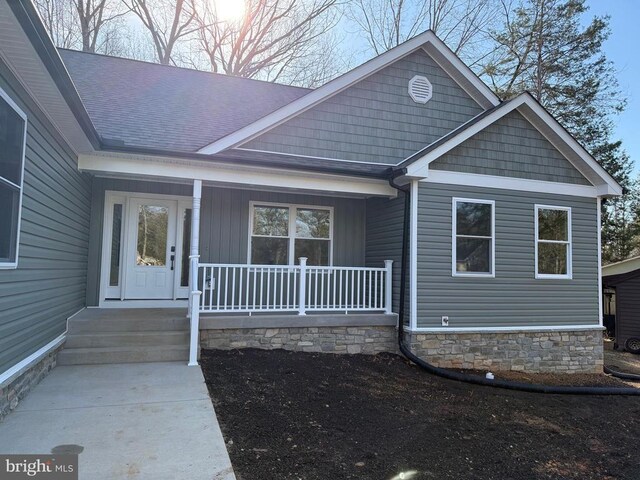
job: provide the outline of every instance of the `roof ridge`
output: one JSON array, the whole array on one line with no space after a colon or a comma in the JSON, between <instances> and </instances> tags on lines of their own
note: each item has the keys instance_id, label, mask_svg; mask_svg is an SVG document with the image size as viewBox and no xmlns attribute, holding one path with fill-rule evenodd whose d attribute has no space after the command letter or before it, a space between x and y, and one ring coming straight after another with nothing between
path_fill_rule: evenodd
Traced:
<instances>
[{"instance_id":1,"label":"roof ridge","mask_svg":"<svg viewBox=\"0 0 640 480\"><path fill-rule=\"evenodd\" d=\"M106 54L95 52L89 52L73 49L60 47L56 47L58 51L63 51L70 52L74 54L82 54L105 58L132 62L156 67L174 69L197 73L207 75L247 81L258 82L264 84L275 85L281 87L292 88L309 91L314 91L310 88L297 86L257 79L231 75L223 73L209 71L175 65L167 65L145 60L136 59L127 57Z\"/></svg>"}]
</instances>

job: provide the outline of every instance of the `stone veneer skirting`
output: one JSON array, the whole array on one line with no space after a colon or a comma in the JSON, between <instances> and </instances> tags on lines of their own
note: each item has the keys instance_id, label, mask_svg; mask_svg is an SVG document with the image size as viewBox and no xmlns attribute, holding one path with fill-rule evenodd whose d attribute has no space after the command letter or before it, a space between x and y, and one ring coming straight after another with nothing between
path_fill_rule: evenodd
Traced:
<instances>
[{"instance_id":1,"label":"stone veneer skirting","mask_svg":"<svg viewBox=\"0 0 640 480\"><path fill-rule=\"evenodd\" d=\"M328 326L324 327L255 328L229 329L213 329L201 330L200 335L201 344L202 348L225 349L250 348L275 349L282 349L295 351L358 354L376 354L382 352L397 352L397 332L395 326Z\"/></svg>"},{"instance_id":2,"label":"stone veneer skirting","mask_svg":"<svg viewBox=\"0 0 640 480\"><path fill-rule=\"evenodd\" d=\"M29 392L34 387L55 367L56 363L57 354L62 348L62 344L50 352L30 365L23 371L0 386L0 421L8 414L17 407L19 403Z\"/></svg>"},{"instance_id":3,"label":"stone veneer skirting","mask_svg":"<svg viewBox=\"0 0 640 480\"><path fill-rule=\"evenodd\" d=\"M498 371L502 370L523 371L535 373L602 373L604 360L603 355L603 332L599 330L579 331L516 332L482 333L429 333L407 332L405 339L415 354L436 366L447 368L476 369Z\"/></svg>"}]
</instances>

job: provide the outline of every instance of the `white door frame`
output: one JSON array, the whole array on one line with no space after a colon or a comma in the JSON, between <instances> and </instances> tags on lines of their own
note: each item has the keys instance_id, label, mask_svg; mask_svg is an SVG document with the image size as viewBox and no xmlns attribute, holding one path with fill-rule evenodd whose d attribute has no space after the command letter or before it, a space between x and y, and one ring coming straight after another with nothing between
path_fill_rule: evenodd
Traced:
<instances>
[{"instance_id":1,"label":"white door frame","mask_svg":"<svg viewBox=\"0 0 640 480\"><path fill-rule=\"evenodd\" d=\"M183 217L185 209L192 209L192 197L183 196L106 190L105 195L102 229L102 246L100 272L99 307L103 308L116 305L124 307L137 306L146 302L149 306L178 306L186 303L184 299L188 298L188 287L180 286L182 262L183 230ZM177 201L176 224L176 244L173 295L173 300L160 301L134 300L128 301L124 299L125 287L124 262L126 261L129 232L128 217L130 202L132 198L171 200ZM113 205L119 203L123 205L120 245L120 260L118 276L119 281L117 286L109 287L109 280L111 253L111 245L113 222Z\"/></svg>"}]
</instances>

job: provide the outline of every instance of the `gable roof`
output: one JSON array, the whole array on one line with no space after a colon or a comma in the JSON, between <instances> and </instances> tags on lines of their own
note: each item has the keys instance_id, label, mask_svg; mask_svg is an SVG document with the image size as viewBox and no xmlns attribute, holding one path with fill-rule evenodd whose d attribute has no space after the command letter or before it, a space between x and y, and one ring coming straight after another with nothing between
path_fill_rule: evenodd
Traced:
<instances>
[{"instance_id":1,"label":"gable roof","mask_svg":"<svg viewBox=\"0 0 640 480\"><path fill-rule=\"evenodd\" d=\"M627 274L635 271L640 269L640 256L636 256L622 261L602 266L602 276L605 277Z\"/></svg>"},{"instance_id":2,"label":"gable roof","mask_svg":"<svg viewBox=\"0 0 640 480\"><path fill-rule=\"evenodd\" d=\"M477 77L433 32L429 30L376 57L340 76L300 98L224 137L212 142L200 149L198 153L213 154L240 145L258 136L335 95L402 58L419 49L423 48L473 97L483 108L489 108L500 103L499 99L488 86Z\"/></svg>"},{"instance_id":3,"label":"gable roof","mask_svg":"<svg viewBox=\"0 0 640 480\"><path fill-rule=\"evenodd\" d=\"M622 195L622 188L590 154L558 123L556 119L529 94L526 92L514 98L476 116L447 135L412 155L398 165L397 169L405 171L407 176L428 177L428 166L443 155L506 115L510 112L517 109L525 118L549 140L586 179L599 188L600 195Z\"/></svg>"},{"instance_id":4,"label":"gable roof","mask_svg":"<svg viewBox=\"0 0 640 480\"><path fill-rule=\"evenodd\" d=\"M224 136L311 92L307 89L236 77L109 56L59 49L60 55L105 146L116 143L124 146L143 147L173 151L195 152L206 143Z\"/></svg>"}]
</instances>

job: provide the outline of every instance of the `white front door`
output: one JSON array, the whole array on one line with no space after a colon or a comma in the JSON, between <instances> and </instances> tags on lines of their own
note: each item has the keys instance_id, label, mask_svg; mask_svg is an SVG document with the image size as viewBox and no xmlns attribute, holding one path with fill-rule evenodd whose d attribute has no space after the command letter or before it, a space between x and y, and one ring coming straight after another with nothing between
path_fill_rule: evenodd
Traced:
<instances>
[{"instance_id":1,"label":"white front door","mask_svg":"<svg viewBox=\"0 0 640 480\"><path fill-rule=\"evenodd\" d=\"M126 256L124 263L124 299L173 299L177 262L177 218L178 202L174 200L155 198L143 198L131 197L129 203Z\"/></svg>"}]
</instances>

